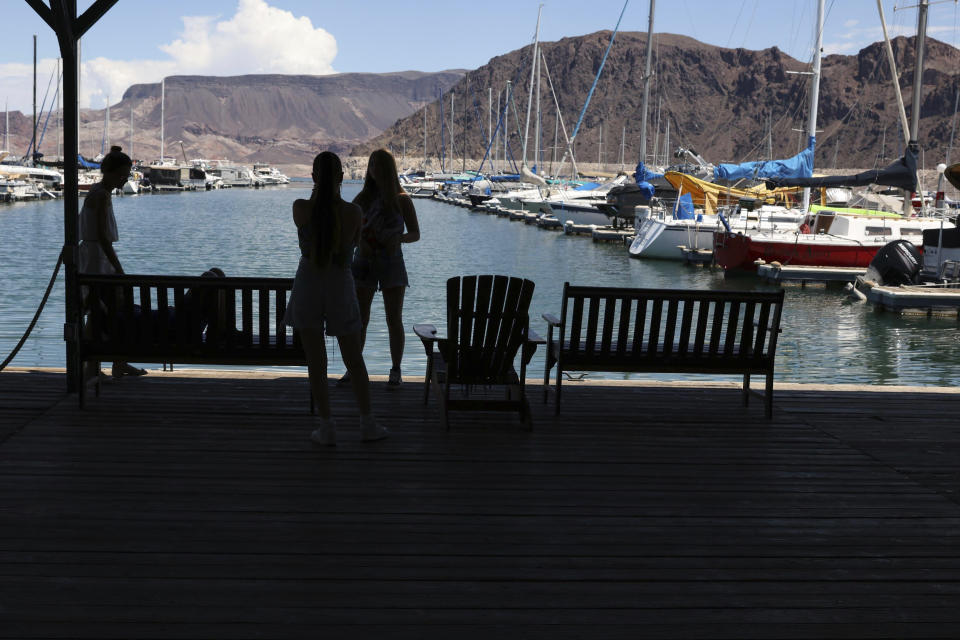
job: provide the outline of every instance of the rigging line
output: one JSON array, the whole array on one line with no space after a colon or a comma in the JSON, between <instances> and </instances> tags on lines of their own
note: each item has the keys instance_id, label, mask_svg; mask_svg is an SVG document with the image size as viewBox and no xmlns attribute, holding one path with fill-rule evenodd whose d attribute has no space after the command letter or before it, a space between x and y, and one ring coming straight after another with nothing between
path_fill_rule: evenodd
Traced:
<instances>
[{"instance_id":1,"label":"rigging line","mask_svg":"<svg viewBox=\"0 0 960 640\"><path fill-rule=\"evenodd\" d=\"M561 128L562 128L565 141L569 147L570 142L560 108L558 100L545 56L541 49L541 56L544 70L548 79L548 82ZM575 157L571 151L571 161L575 174L577 171ZM562 174L563 161L559 166L556 175Z\"/></svg>"},{"instance_id":2,"label":"rigging line","mask_svg":"<svg viewBox=\"0 0 960 640\"><path fill-rule=\"evenodd\" d=\"M48 299L58 275L60 268L63 263L63 250L61 250L52 276L39 306L36 311L34 316L20 340L9 355L0 364L0 371L2 371L15 357L25 343L35 326Z\"/></svg>"},{"instance_id":3,"label":"rigging line","mask_svg":"<svg viewBox=\"0 0 960 640\"><path fill-rule=\"evenodd\" d=\"M625 0L624 4L617 22L614 29L598 70L583 107L578 120L571 137L571 143L575 140L596 87L605 65L608 56L616 37L622 18L629 3L629 0Z\"/></svg>"},{"instance_id":4,"label":"rigging line","mask_svg":"<svg viewBox=\"0 0 960 640\"><path fill-rule=\"evenodd\" d=\"M42 113L46 105L48 94L49 96L49 89L53 79L56 75L56 68L53 68L51 73L41 106L40 113ZM27 150L23 155L27 156L31 151L36 152L37 151L36 147L39 146L36 142L36 130L34 129L31 135L31 138ZM59 83L58 88L59 90Z\"/></svg>"},{"instance_id":5,"label":"rigging line","mask_svg":"<svg viewBox=\"0 0 960 640\"><path fill-rule=\"evenodd\" d=\"M55 102L59 94L59 82L62 77L62 73L58 80L58 84L51 102L51 108L47 111L47 115L44 121L44 124L38 139L37 144L37 149L42 144L49 121L51 115L53 111L53 102Z\"/></svg>"}]
</instances>

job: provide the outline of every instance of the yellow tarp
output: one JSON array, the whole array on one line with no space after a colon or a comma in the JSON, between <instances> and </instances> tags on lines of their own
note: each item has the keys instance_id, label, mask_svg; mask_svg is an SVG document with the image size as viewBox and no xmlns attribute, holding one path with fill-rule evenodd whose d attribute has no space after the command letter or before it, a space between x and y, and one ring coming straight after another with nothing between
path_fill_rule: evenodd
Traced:
<instances>
[{"instance_id":1,"label":"yellow tarp","mask_svg":"<svg viewBox=\"0 0 960 640\"><path fill-rule=\"evenodd\" d=\"M729 188L711 183L689 175L678 172L669 171L664 174L665 179L681 194L690 194L696 207L702 208L704 213L711 214L716 213L717 207L723 205L735 205L742 198L754 198L766 204L791 204L790 196L795 194L802 189L798 187L783 187L772 190L768 190L762 185L746 189Z\"/></svg>"}]
</instances>

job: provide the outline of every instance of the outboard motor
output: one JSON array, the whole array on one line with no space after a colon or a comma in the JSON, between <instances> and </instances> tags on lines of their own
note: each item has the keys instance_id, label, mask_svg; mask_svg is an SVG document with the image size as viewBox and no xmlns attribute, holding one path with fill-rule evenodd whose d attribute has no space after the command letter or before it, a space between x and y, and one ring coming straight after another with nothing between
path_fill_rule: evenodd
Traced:
<instances>
[{"instance_id":1,"label":"outboard motor","mask_svg":"<svg viewBox=\"0 0 960 640\"><path fill-rule=\"evenodd\" d=\"M872 280L882 285L895 286L918 283L921 264L921 254L912 243L901 239L889 243L880 249L868 267L865 276L866 280Z\"/></svg>"}]
</instances>

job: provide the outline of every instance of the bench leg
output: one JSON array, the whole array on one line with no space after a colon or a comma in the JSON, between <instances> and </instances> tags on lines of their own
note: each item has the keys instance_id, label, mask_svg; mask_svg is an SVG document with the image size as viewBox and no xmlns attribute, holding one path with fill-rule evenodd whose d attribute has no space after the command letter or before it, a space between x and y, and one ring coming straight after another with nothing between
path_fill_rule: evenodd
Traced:
<instances>
[{"instance_id":1,"label":"bench leg","mask_svg":"<svg viewBox=\"0 0 960 640\"><path fill-rule=\"evenodd\" d=\"M750 374L745 374L743 378L743 406L746 407L749 405L750 379Z\"/></svg>"},{"instance_id":2,"label":"bench leg","mask_svg":"<svg viewBox=\"0 0 960 640\"><path fill-rule=\"evenodd\" d=\"M433 361L433 351L431 345L431 352L427 356L426 372L424 382L424 389L423 404L426 405L428 404L430 389L432 375Z\"/></svg>"},{"instance_id":3,"label":"bench leg","mask_svg":"<svg viewBox=\"0 0 960 640\"><path fill-rule=\"evenodd\" d=\"M83 360L80 360L77 370L77 374L76 375L78 383L78 401L80 410L85 408L85 381L83 372L85 363Z\"/></svg>"},{"instance_id":4,"label":"bench leg","mask_svg":"<svg viewBox=\"0 0 960 640\"><path fill-rule=\"evenodd\" d=\"M560 411L561 395L562 373L561 367L558 361L557 366L556 378L555 397L555 415L559 417Z\"/></svg>"},{"instance_id":5,"label":"bench leg","mask_svg":"<svg viewBox=\"0 0 960 640\"><path fill-rule=\"evenodd\" d=\"M765 414L767 419L772 419L772 410L773 388L773 371L766 375L765 402Z\"/></svg>"}]
</instances>

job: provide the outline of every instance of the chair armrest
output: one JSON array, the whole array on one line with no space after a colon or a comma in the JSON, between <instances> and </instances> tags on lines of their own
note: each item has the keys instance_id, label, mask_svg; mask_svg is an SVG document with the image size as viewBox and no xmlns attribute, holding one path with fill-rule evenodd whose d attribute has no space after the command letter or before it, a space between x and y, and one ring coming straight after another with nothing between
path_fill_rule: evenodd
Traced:
<instances>
[{"instance_id":1,"label":"chair armrest","mask_svg":"<svg viewBox=\"0 0 960 640\"><path fill-rule=\"evenodd\" d=\"M441 338L437 334L437 330L435 326L431 324L416 324L412 326L415 334L423 341L424 345L439 341Z\"/></svg>"},{"instance_id":2,"label":"chair armrest","mask_svg":"<svg viewBox=\"0 0 960 640\"><path fill-rule=\"evenodd\" d=\"M547 322L549 326L554 327L560 327L560 322L558 318L552 314L544 313L541 317Z\"/></svg>"},{"instance_id":3,"label":"chair armrest","mask_svg":"<svg viewBox=\"0 0 960 640\"><path fill-rule=\"evenodd\" d=\"M526 339L527 344L546 344L546 340L538 334L532 329L528 329Z\"/></svg>"}]
</instances>

